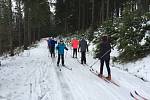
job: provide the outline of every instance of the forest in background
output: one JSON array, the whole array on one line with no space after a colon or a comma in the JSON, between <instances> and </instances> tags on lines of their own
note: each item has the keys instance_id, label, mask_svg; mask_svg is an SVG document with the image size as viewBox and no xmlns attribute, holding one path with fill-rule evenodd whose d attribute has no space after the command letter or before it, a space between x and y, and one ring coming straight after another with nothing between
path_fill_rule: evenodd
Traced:
<instances>
[{"instance_id":1,"label":"forest in background","mask_svg":"<svg viewBox=\"0 0 150 100\"><path fill-rule=\"evenodd\" d=\"M103 33L107 33L110 36L112 41L112 45L117 47L118 51L120 51L120 55L119 55L118 59L122 61L130 61L135 60L139 58L144 57L150 53L150 39L149 32L150 28L147 23L150 19L150 0L57 0L56 2L52 2L52 0L46 1L48 0L33 0L35 1L27 0L0 0L0 55L7 53L12 56L15 54L14 49L19 48L18 50L22 50L26 49L31 45L42 38L42 37L63 35L68 36L74 34L78 35L85 34L89 40L93 40L95 33L100 37ZM55 7L55 11L54 13L50 11L50 7ZM15 9L12 9L12 4L15 3ZM97 39L94 43L98 43ZM144 44L140 43L144 40ZM129 55L131 56L129 59Z\"/></svg>"}]
</instances>

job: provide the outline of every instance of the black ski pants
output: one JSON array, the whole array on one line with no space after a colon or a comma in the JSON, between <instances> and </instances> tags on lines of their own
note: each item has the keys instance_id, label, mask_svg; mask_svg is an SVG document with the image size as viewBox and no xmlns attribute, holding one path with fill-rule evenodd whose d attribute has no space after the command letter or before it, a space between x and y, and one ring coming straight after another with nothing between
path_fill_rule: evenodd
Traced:
<instances>
[{"instance_id":1,"label":"black ski pants","mask_svg":"<svg viewBox=\"0 0 150 100\"><path fill-rule=\"evenodd\" d=\"M100 59L100 65L101 63L100 68L100 73L102 76L103 73L103 71L104 61L107 69L108 75L111 75L111 73L109 64L110 58L108 59Z\"/></svg>"},{"instance_id":2,"label":"black ski pants","mask_svg":"<svg viewBox=\"0 0 150 100\"><path fill-rule=\"evenodd\" d=\"M59 66L60 58L63 66L64 64L64 54L58 54L57 66L58 64Z\"/></svg>"},{"instance_id":3,"label":"black ski pants","mask_svg":"<svg viewBox=\"0 0 150 100\"><path fill-rule=\"evenodd\" d=\"M86 52L84 51L85 52L81 52L81 64L84 64L82 63L86 64Z\"/></svg>"},{"instance_id":4,"label":"black ski pants","mask_svg":"<svg viewBox=\"0 0 150 100\"><path fill-rule=\"evenodd\" d=\"M52 56L55 57L55 47L52 47L50 48L51 58Z\"/></svg>"},{"instance_id":5,"label":"black ski pants","mask_svg":"<svg viewBox=\"0 0 150 100\"><path fill-rule=\"evenodd\" d=\"M77 59L77 48L73 48L73 58L76 57Z\"/></svg>"}]
</instances>

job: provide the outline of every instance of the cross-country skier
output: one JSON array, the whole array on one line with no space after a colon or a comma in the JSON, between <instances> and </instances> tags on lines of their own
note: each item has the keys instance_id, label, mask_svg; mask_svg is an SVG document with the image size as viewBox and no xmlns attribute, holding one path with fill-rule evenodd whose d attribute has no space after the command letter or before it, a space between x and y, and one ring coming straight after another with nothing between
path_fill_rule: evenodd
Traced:
<instances>
[{"instance_id":1,"label":"cross-country skier","mask_svg":"<svg viewBox=\"0 0 150 100\"><path fill-rule=\"evenodd\" d=\"M47 41L48 45L49 52L51 52L51 42L52 38L50 36Z\"/></svg>"},{"instance_id":2,"label":"cross-country skier","mask_svg":"<svg viewBox=\"0 0 150 100\"><path fill-rule=\"evenodd\" d=\"M77 51L79 43L78 38L77 40L75 36L74 38L71 42L73 49L73 59L74 57L77 58Z\"/></svg>"},{"instance_id":3,"label":"cross-country skier","mask_svg":"<svg viewBox=\"0 0 150 100\"><path fill-rule=\"evenodd\" d=\"M102 40L100 44L100 52L99 57L101 66L100 64L100 74L97 76L102 77L103 75L103 71L104 61L107 69L108 75L108 77L105 77L109 80L111 80L111 73L109 63L110 59L111 47L109 39L107 35L103 35L105 36L102 36Z\"/></svg>"},{"instance_id":4,"label":"cross-country skier","mask_svg":"<svg viewBox=\"0 0 150 100\"><path fill-rule=\"evenodd\" d=\"M52 36L52 39L50 41L51 48L50 49L51 57L55 57L55 46L57 43L57 42Z\"/></svg>"},{"instance_id":5,"label":"cross-country skier","mask_svg":"<svg viewBox=\"0 0 150 100\"><path fill-rule=\"evenodd\" d=\"M64 64L64 49L67 50L68 50L68 49L64 43L63 40L60 40L60 41L56 47L56 48L58 51L58 55L57 66L59 66L60 58L62 62L62 66L66 66Z\"/></svg>"},{"instance_id":6,"label":"cross-country skier","mask_svg":"<svg viewBox=\"0 0 150 100\"><path fill-rule=\"evenodd\" d=\"M80 41L79 42L79 49L77 50L81 51L81 64L84 64L82 63L86 64L86 51L88 51L88 45L86 40L82 37Z\"/></svg>"}]
</instances>

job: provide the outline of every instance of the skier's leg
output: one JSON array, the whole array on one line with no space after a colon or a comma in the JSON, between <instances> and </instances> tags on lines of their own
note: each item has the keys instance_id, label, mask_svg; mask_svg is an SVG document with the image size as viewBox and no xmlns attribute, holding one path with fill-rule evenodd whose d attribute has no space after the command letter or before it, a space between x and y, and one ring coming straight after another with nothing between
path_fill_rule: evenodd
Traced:
<instances>
[{"instance_id":1,"label":"skier's leg","mask_svg":"<svg viewBox=\"0 0 150 100\"><path fill-rule=\"evenodd\" d=\"M54 49L53 54L55 58L55 46Z\"/></svg>"},{"instance_id":2,"label":"skier's leg","mask_svg":"<svg viewBox=\"0 0 150 100\"><path fill-rule=\"evenodd\" d=\"M100 61L101 66L100 64L100 75L102 76L103 75L103 71L104 61L102 58Z\"/></svg>"},{"instance_id":3,"label":"skier's leg","mask_svg":"<svg viewBox=\"0 0 150 100\"><path fill-rule=\"evenodd\" d=\"M49 48L49 52L51 53L50 49L50 45Z\"/></svg>"},{"instance_id":4,"label":"skier's leg","mask_svg":"<svg viewBox=\"0 0 150 100\"><path fill-rule=\"evenodd\" d=\"M106 59L105 62L108 74L108 77L105 77L110 80L111 80L111 73L109 63L110 59Z\"/></svg>"},{"instance_id":5,"label":"skier's leg","mask_svg":"<svg viewBox=\"0 0 150 100\"><path fill-rule=\"evenodd\" d=\"M83 64L83 52L81 52L81 64Z\"/></svg>"},{"instance_id":6,"label":"skier's leg","mask_svg":"<svg viewBox=\"0 0 150 100\"><path fill-rule=\"evenodd\" d=\"M53 53L52 52L52 46L50 49L51 58L52 56Z\"/></svg>"},{"instance_id":7,"label":"skier's leg","mask_svg":"<svg viewBox=\"0 0 150 100\"><path fill-rule=\"evenodd\" d=\"M76 47L75 51L76 59L77 57L77 49Z\"/></svg>"},{"instance_id":8,"label":"skier's leg","mask_svg":"<svg viewBox=\"0 0 150 100\"><path fill-rule=\"evenodd\" d=\"M62 66L64 66L64 54L61 54Z\"/></svg>"},{"instance_id":9,"label":"skier's leg","mask_svg":"<svg viewBox=\"0 0 150 100\"><path fill-rule=\"evenodd\" d=\"M51 57L53 57L53 47L51 47Z\"/></svg>"},{"instance_id":10,"label":"skier's leg","mask_svg":"<svg viewBox=\"0 0 150 100\"><path fill-rule=\"evenodd\" d=\"M59 66L60 58L60 54L58 54L57 66Z\"/></svg>"},{"instance_id":11,"label":"skier's leg","mask_svg":"<svg viewBox=\"0 0 150 100\"><path fill-rule=\"evenodd\" d=\"M83 61L85 65L86 63L86 55L84 51L83 53Z\"/></svg>"},{"instance_id":12,"label":"skier's leg","mask_svg":"<svg viewBox=\"0 0 150 100\"><path fill-rule=\"evenodd\" d=\"M73 47L73 57L74 59L75 50Z\"/></svg>"},{"instance_id":13,"label":"skier's leg","mask_svg":"<svg viewBox=\"0 0 150 100\"><path fill-rule=\"evenodd\" d=\"M55 52L54 51L55 47L53 47L52 50L53 57L55 57Z\"/></svg>"}]
</instances>

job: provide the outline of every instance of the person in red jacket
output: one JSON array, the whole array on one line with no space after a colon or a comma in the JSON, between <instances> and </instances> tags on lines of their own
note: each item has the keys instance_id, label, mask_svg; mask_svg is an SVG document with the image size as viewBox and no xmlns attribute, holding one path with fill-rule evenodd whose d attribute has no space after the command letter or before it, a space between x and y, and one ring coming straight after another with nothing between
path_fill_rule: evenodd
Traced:
<instances>
[{"instance_id":1,"label":"person in red jacket","mask_svg":"<svg viewBox=\"0 0 150 100\"><path fill-rule=\"evenodd\" d=\"M77 58L77 50L79 45L79 41L78 38L77 40L75 36L74 38L71 42L73 49L73 59L74 57Z\"/></svg>"}]
</instances>

